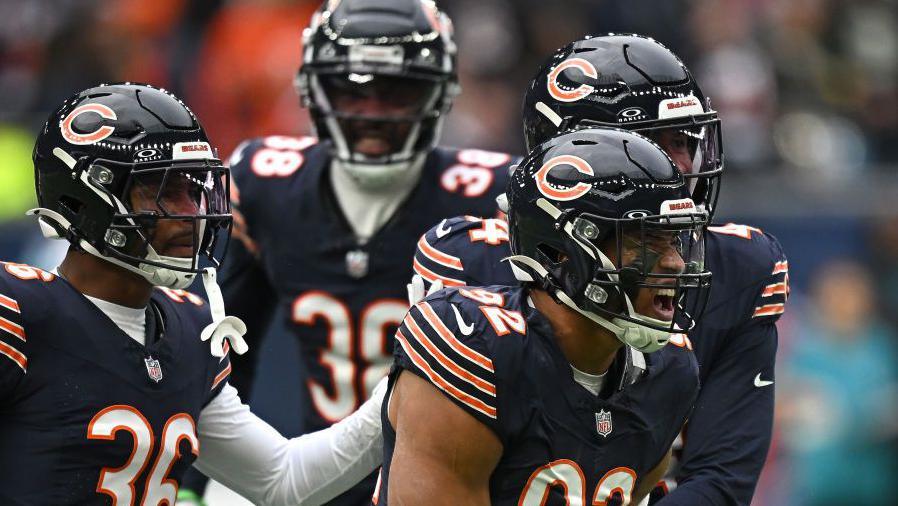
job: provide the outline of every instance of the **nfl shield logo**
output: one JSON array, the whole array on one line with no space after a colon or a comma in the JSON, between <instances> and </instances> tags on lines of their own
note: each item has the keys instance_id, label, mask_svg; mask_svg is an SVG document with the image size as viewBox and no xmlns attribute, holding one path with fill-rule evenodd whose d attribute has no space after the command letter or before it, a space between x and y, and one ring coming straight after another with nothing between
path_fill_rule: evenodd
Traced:
<instances>
[{"instance_id":1,"label":"nfl shield logo","mask_svg":"<svg viewBox=\"0 0 898 506\"><path fill-rule=\"evenodd\" d=\"M158 383L163 378L160 362L156 359L151 358L153 357L146 357L145 362L149 378Z\"/></svg>"},{"instance_id":2,"label":"nfl shield logo","mask_svg":"<svg viewBox=\"0 0 898 506\"><path fill-rule=\"evenodd\" d=\"M604 410L600 410L600 412L595 414L596 420L596 426L598 434L606 438L612 431L612 426L611 413Z\"/></svg>"},{"instance_id":3,"label":"nfl shield logo","mask_svg":"<svg viewBox=\"0 0 898 506\"><path fill-rule=\"evenodd\" d=\"M358 250L347 252L346 259L346 265L348 274L352 277L358 279L363 277L368 273L369 255L366 251Z\"/></svg>"}]
</instances>

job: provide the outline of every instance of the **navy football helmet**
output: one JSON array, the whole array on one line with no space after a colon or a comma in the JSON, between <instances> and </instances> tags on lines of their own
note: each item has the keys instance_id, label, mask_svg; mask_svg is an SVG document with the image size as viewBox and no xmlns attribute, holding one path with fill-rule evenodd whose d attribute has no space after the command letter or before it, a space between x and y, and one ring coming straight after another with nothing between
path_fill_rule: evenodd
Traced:
<instances>
[{"instance_id":1,"label":"navy football helmet","mask_svg":"<svg viewBox=\"0 0 898 506\"><path fill-rule=\"evenodd\" d=\"M230 234L231 218L228 198L229 174L218 158L198 120L186 105L167 91L142 84L123 83L93 87L71 97L52 113L37 138L33 154L37 196L40 207L29 212L37 215L45 236L66 239L74 246L142 276L155 286L185 289L202 270L199 264L201 254L215 267L220 263ZM156 250L152 244L158 227L165 219L191 223L191 233L172 239L174 254Z\"/></svg>"},{"instance_id":2,"label":"navy football helmet","mask_svg":"<svg viewBox=\"0 0 898 506\"><path fill-rule=\"evenodd\" d=\"M308 106L318 138L332 141L335 157L353 178L361 184L371 187L383 186L393 181L404 171L423 158L437 143L443 120L459 90L456 65L456 47L452 37L452 22L429 0L334 0L325 2L315 14L303 37L303 62L294 83L304 105Z\"/></svg>"},{"instance_id":3,"label":"navy football helmet","mask_svg":"<svg viewBox=\"0 0 898 506\"><path fill-rule=\"evenodd\" d=\"M702 308L710 285L710 272L705 268L702 235L709 216L692 200L687 182L670 157L654 142L634 132L607 128L584 128L565 132L535 147L512 175L507 188L512 269L519 280L540 286L556 299L611 331L624 343L649 353L665 345L671 334L690 329L699 311L686 309L687 301Z\"/></svg>"},{"instance_id":4,"label":"navy football helmet","mask_svg":"<svg viewBox=\"0 0 898 506\"><path fill-rule=\"evenodd\" d=\"M558 50L538 72L529 85L523 105L525 139L529 149L549 139L558 132L577 126L610 126L638 132L658 142L669 154L690 183L693 200L713 214L719 189L719 179L724 166L723 149L719 118L688 69L674 53L653 39L634 34L611 34L577 40Z\"/></svg>"}]
</instances>

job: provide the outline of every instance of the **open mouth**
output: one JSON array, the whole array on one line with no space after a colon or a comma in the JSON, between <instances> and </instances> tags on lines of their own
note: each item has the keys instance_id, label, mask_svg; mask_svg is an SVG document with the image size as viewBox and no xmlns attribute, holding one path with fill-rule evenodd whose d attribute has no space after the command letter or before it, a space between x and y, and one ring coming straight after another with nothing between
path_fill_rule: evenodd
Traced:
<instances>
[{"instance_id":1,"label":"open mouth","mask_svg":"<svg viewBox=\"0 0 898 506\"><path fill-rule=\"evenodd\" d=\"M674 298L676 294L675 289L658 289L654 291L653 302L653 309L655 314L655 318L667 321L672 321L674 313Z\"/></svg>"}]
</instances>

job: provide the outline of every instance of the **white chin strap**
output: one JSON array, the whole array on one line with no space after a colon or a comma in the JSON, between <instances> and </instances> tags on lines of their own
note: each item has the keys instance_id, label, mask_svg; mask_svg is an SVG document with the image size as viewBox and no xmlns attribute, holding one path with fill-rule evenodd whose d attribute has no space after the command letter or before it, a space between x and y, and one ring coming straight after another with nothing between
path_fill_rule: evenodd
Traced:
<instances>
[{"instance_id":1,"label":"white chin strap","mask_svg":"<svg viewBox=\"0 0 898 506\"><path fill-rule=\"evenodd\" d=\"M669 332L651 328L620 318L607 319L595 313L581 309L568 295L561 290L556 290L554 295L557 299L570 308L591 320L615 335L618 340L644 353L652 353L664 347L667 343L673 331ZM515 255L506 258L510 263L515 277L521 281L535 281L531 275L521 266L531 269L544 279L550 275L545 268L532 258L521 255ZM636 313L634 317L647 323L658 325L666 325L670 322L650 318ZM630 306L629 299L626 304ZM634 310L629 312L634 315Z\"/></svg>"},{"instance_id":2,"label":"white chin strap","mask_svg":"<svg viewBox=\"0 0 898 506\"><path fill-rule=\"evenodd\" d=\"M216 281L216 269L207 267L202 273L203 285L209 301L212 318L212 322L202 330L200 337L203 341L210 340L211 352L213 356L224 357L224 339L228 340L232 349L238 354L243 354L248 350L248 346L242 336L246 334L246 325L239 318L226 315L223 298ZM185 272L142 263L137 267L113 257L105 256L84 239L80 239L78 246L88 253L141 276L154 286L175 289L188 288L197 274L190 272ZM50 223L54 223L62 229L67 230L71 227L70 222L57 212L44 208L30 209L26 214L38 216L38 221L44 237L51 239L64 239ZM147 259L190 268L194 259L158 255L150 246Z\"/></svg>"}]
</instances>

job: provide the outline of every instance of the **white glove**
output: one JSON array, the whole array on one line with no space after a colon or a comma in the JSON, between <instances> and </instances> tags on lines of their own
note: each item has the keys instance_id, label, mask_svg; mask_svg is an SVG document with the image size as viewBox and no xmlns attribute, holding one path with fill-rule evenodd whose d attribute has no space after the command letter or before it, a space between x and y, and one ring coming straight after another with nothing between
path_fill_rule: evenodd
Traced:
<instances>
[{"instance_id":1,"label":"white glove","mask_svg":"<svg viewBox=\"0 0 898 506\"><path fill-rule=\"evenodd\" d=\"M442 280L437 280L433 282L427 290L425 290L424 279L419 275L415 273L407 287L408 299L410 306L413 306L428 296L444 288Z\"/></svg>"}]
</instances>

